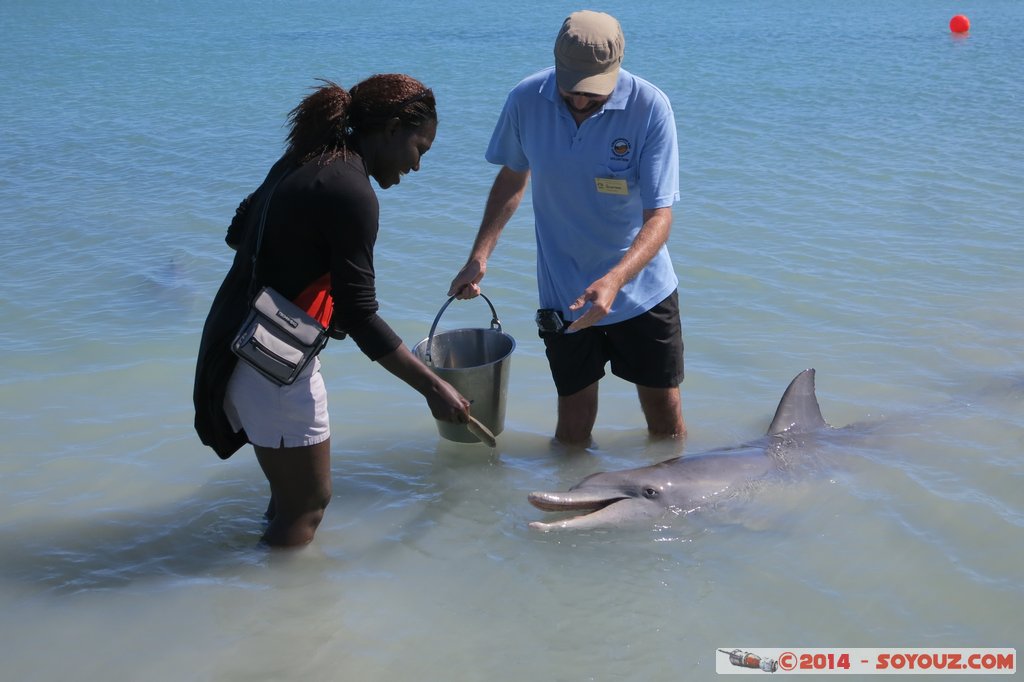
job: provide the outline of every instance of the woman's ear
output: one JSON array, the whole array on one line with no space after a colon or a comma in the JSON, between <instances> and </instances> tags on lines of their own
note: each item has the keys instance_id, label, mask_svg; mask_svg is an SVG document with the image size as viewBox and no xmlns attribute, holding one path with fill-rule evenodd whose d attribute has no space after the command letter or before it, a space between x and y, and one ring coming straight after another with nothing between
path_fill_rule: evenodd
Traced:
<instances>
[{"instance_id":1,"label":"woman's ear","mask_svg":"<svg viewBox=\"0 0 1024 682\"><path fill-rule=\"evenodd\" d=\"M402 125L401 119L397 117L393 117L385 123L383 131L389 138L394 136L400 129Z\"/></svg>"}]
</instances>

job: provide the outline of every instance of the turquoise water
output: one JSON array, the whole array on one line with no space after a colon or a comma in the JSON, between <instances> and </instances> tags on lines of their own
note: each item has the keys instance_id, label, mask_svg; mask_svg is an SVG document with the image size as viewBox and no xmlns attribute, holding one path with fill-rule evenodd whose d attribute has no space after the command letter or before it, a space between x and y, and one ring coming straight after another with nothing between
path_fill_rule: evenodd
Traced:
<instances>
[{"instance_id":1,"label":"turquoise water","mask_svg":"<svg viewBox=\"0 0 1024 682\"><path fill-rule=\"evenodd\" d=\"M673 101L680 133L682 186L670 247L679 278L688 370L683 390L691 453L742 442L763 433L786 383L803 367L816 366L821 407L829 423L883 422L884 428L830 447L796 479L749 492L731 504L649 529L567 536L536 534L526 524L544 516L525 501L529 491L564 489L593 471L636 466L674 454L647 443L632 387L610 378L603 383L594 451L568 459L550 450L554 396L532 320L535 301L532 226L527 204L507 228L484 285L515 340L506 426L495 452L441 441L421 398L345 343L332 343L323 359L332 412L335 496L314 546L296 555L268 554L254 546L266 494L264 477L248 451L221 463L192 432L191 381L199 330L231 255L221 242L228 219L282 149L285 114L321 76L349 85L375 72L408 71L435 89L442 117L438 137L420 172L381 196L382 222L377 254L382 313L411 347L423 338L468 250L495 170L481 156L505 93L519 78L548 63L560 19L579 6L562 3L413 2L383 7L354 3L82 3L53 2L6 4L0 36L0 246L3 254L0 343L0 617L5 673L13 679L348 679L378 675L393 679L696 679L712 675L716 647L1018 646L1024 560L1024 356L1024 231L1024 5L1018 2L610 2L627 35L626 68L658 84ZM454 327L487 324L485 305L468 301L448 308L444 322ZM972 18L970 35L952 36L946 23L957 12Z\"/></svg>"}]
</instances>

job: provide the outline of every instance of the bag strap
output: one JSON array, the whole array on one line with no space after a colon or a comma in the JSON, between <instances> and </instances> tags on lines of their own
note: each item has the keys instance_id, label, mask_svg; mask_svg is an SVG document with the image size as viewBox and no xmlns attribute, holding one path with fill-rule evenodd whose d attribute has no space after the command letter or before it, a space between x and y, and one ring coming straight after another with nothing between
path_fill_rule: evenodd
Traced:
<instances>
[{"instance_id":1,"label":"bag strap","mask_svg":"<svg viewBox=\"0 0 1024 682\"><path fill-rule=\"evenodd\" d=\"M286 169L273 183L265 200L261 209L256 239L255 247L251 257L252 267L249 289L249 297L252 298L255 293L255 288L257 280L257 270L258 258L262 245L265 224L271 201L274 192L282 180L290 173Z\"/></svg>"}]
</instances>

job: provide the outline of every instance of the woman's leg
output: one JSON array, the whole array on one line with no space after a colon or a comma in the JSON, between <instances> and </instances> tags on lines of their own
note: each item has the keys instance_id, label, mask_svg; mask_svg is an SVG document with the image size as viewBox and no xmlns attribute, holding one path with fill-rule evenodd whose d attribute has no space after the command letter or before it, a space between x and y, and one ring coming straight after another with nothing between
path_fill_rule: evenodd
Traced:
<instances>
[{"instance_id":1,"label":"woman's leg","mask_svg":"<svg viewBox=\"0 0 1024 682\"><path fill-rule=\"evenodd\" d=\"M332 487L330 473L330 438L315 445L291 448L269 448L254 446L259 463L269 482L274 512L262 539L267 545L278 547L294 547L306 545L311 542L332 495Z\"/></svg>"}]
</instances>

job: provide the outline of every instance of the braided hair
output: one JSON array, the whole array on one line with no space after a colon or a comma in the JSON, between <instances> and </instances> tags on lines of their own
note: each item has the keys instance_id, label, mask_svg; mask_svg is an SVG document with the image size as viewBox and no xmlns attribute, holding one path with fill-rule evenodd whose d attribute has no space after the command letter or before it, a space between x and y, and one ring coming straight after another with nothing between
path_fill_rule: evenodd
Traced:
<instances>
[{"instance_id":1,"label":"braided hair","mask_svg":"<svg viewBox=\"0 0 1024 682\"><path fill-rule=\"evenodd\" d=\"M397 117L403 126L410 128L418 127L431 120L437 121L436 102L432 91L417 80L404 74L379 74L370 77L352 87L349 91L334 82L324 80L288 114L290 131L288 135L286 155L297 163L304 163L317 158L324 164L346 154L351 145L359 136L383 130L388 121Z\"/></svg>"}]
</instances>

